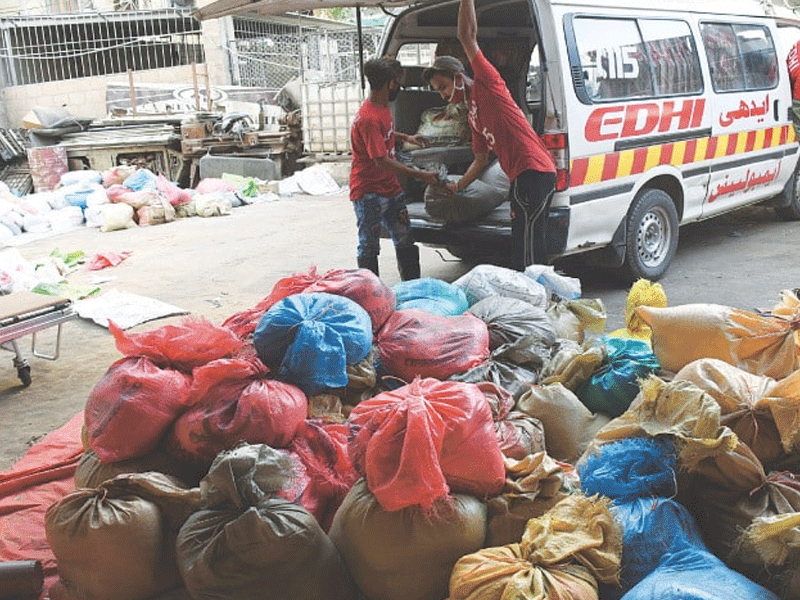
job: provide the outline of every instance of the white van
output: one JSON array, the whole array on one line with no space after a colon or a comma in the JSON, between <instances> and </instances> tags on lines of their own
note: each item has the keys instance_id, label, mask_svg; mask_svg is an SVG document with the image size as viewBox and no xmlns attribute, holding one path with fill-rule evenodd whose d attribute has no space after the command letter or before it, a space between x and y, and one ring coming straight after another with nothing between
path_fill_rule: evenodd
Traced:
<instances>
[{"instance_id":1,"label":"white van","mask_svg":"<svg viewBox=\"0 0 800 600\"><path fill-rule=\"evenodd\" d=\"M786 63L789 44L800 35L797 20L779 18L769 1L661 0L657 3L628 0L477 0L478 38L485 55L495 65L556 160L558 181L548 220L549 259L582 253L595 264L622 268L628 277L656 280L665 273L676 252L679 224L702 220L749 204L768 202L783 219L800 220L797 141L790 117L791 94ZM396 129L414 134L423 110L444 102L436 93L425 88L420 74L436 54L464 55L456 38L458 0L418 0L405 9L394 8L379 54L398 57L405 68L405 88L393 105ZM509 203L503 204L482 220L456 226L433 222L420 201L408 203L415 235L422 244L444 247L464 258L508 251L510 236ZM415 150L410 157L416 164L444 163L452 173L462 173L472 158L469 146ZM272 3L309 8L332 5L336 0ZM396 0L386 3L393 7L412 3Z\"/></svg>"}]
</instances>

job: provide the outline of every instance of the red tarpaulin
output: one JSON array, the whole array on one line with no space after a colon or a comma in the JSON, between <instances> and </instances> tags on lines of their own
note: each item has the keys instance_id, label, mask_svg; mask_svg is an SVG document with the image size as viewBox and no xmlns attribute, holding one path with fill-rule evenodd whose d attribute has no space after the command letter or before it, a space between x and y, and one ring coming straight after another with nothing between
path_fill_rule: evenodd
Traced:
<instances>
[{"instance_id":1,"label":"red tarpaulin","mask_svg":"<svg viewBox=\"0 0 800 600\"><path fill-rule=\"evenodd\" d=\"M8 471L0 474L0 561L39 560L44 568L45 580L41 597L44 598L49 587L57 580L56 561L45 536L44 515L49 507L74 489L74 473L83 451L81 440L81 429L84 418L81 411L64 425L49 434L33 447Z\"/></svg>"}]
</instances>

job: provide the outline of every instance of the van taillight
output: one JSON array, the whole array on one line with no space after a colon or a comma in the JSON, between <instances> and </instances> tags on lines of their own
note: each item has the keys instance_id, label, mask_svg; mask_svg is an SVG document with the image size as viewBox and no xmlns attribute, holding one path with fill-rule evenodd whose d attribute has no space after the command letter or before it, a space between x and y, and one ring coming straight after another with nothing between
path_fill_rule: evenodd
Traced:
<instances>
[{"instance_id":1,"label":"van taillight","mask_svg":"<svg viewBox=\"0 0 800 600\"><path fill-rule=\"evenodd\" d=\"M546 133L541 136L542 141L545 146L550 152L554 159L556 167L556 191L565 191L569 186L569 163L567 137L567 133Z\"/></svg>"}]
</instances>

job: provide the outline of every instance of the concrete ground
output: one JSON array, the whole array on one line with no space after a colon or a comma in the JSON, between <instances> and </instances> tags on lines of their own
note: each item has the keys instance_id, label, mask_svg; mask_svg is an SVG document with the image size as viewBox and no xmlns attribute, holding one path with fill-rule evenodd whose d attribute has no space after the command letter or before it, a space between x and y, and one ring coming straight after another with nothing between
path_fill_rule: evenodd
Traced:
<instances>
[{"instance_id":1,"label":"concrete ground","mask_svg":"<svg viewBox=\"0 0 800 600\"><path fill-rule=\"evenodd\" d=\"M81 250L89 257L104 251L132 252L119 266L91 272L83 266L68 276L69 284L88 284L96 275L115 278L102 286L104 292L113 289L162 300L219 323L236 312L251 307L266 296L279 278L316 266L319 271L355 267L355 219L345 192L327 196L295 196L268 203L235 208L231 216L181 219L168 224L103 233L96 229L83 228L26 242L17 247L30 262L57 249L63 252ZM779 222L769 210L756 208L682 229L678 256L663 282L670 303L711 302L744 308L770 308L778 299L780 290L795 287L800 281L800 263L797 258L798 224ZM108 330L92 322L80 319L65 324L60 357L55 362L31 357L29 337L18 340L32 368L32 385L22 388L9 352L0 352L0 470L6 470L36 441L81 411L92 388L112 363L121 357ZM581 278L584 297L601 298L608 313L607 332L623 325L626 290L606 274L573 265L567 274ZM445 252L421 248L422 275L452 281L474 266L460 262ZM380 260L383 279L391 286L399 281L391 244L385 239ZM176 316L139 325L129 331L144 331L185 318ZM46 349L54 337L55 328L40 332L37 343Z\"/></svg>"}]
</instances>

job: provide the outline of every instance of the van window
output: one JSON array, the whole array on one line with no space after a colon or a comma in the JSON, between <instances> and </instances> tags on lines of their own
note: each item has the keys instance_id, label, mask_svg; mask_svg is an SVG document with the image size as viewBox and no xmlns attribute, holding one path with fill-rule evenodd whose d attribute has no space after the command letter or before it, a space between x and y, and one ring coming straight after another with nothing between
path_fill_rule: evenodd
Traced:
<instances>
[{"instance_id":1,"label":"van window","mask_svg":"<svg viewBox=\"0 0 800 600\"><path fill-rule=\"evenodd\" d=\"M735 92L768 89L776 87L778 74L776 53L773 41L767 28L759 25L704 23L701 27L702 40L708 56L713 88L718 92Z\"/></svg>"},{"instance_id":2,"label":"van window","mask_svg":"<svg viewBox=\"0 0 800 600\"><path fill-rule=\"evenodd\" d=\"M698 56L688 23L676 20L625 19L590 17L575 17L572 24L580 71L588 102L594 102L700 93L703 88Z\"/></svg>"},{"instance_id":3,"label":"van window","mask_svg":"<svg viewBox=\"0 0 800 600\"><path fill-rule=\"evenodd\" d=\"M431 65L435 56L436 43L410 43L402 46L399 50L396 58L405 66L418 66L427 67Z\"/></svg>"}]
</instances>

